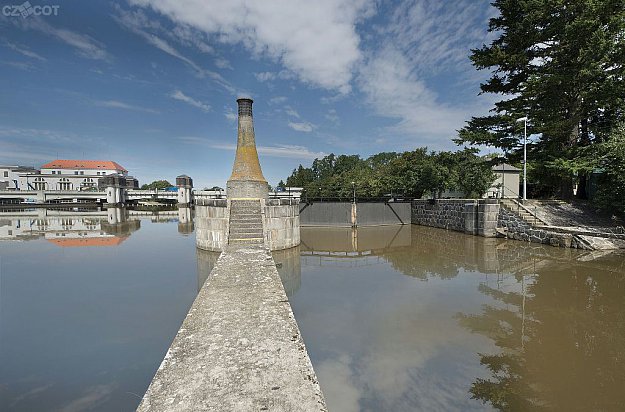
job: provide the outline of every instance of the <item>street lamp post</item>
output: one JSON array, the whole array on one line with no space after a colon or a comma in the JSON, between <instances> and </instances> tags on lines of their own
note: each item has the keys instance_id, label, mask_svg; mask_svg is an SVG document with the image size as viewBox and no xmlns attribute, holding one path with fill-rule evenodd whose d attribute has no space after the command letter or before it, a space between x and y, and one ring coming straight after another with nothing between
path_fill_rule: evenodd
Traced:
<instances>
[{"instance_id":1,"label":"street lamp post","mask_svg":"<svg viewBox=\"0 0 625 412\"><path fill-rule=\"evenodd\" d=\"M524 149L523 172L523 201L527 200L527 121L528 119L527 116L522 118L517 119L517 122L524 121L524 138L523 145Z\"/></svg>"}]
</instances>

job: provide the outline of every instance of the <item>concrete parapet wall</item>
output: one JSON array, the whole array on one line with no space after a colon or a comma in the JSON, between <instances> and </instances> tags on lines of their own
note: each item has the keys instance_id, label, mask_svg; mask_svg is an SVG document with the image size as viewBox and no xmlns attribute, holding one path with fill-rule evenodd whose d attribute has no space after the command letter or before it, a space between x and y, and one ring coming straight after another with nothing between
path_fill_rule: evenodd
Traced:
<instances>
[{"instance_id":1,"label":"concrete parapet wall","mask_svg":"<svg viewBox=\"0 0 625 412\"><path fill-rule=\"evenodd\" d=\"M235 248L229 245L220 256L215 267L199 293L138 408L138 412L157 411L252 411L265 410L278 412L297 411L327 411L322 393L273 259L267 247L253 247Z\"/></svg>"},{"instance_id":2,"label":"concrete parapet wall","mask_svg":"<svg viewBox=\"0 0 625 412\"><path fill-rule=\"evenodd\" d=\"M356 203L357 222L357 226L395 225L399 224L402 225L411 223L411 202L389 202L387 203L377 202L375 203Z\"/></svg>"},{"instance_id":3,"label":"concrete parapet wall","mask_svg":"<svg viewBox=\"0 0 625 412\"><path fill-rule=\"evenodd\" d=\"M266 243L271 250L280 250L294 247L300 244L300 228L299 205L295 204L291 205L286 205L277 206L264 206L265 226L264 226Z\"/></svg>"},{"instance_id":4,"label":"concrete parapet wall","mask_svg":"<svg viewBox=\"0 0 625 412\"><path fill-rule=\"evenodd\" d=\"M433 200L414 200L412 203L412 223L420 225L447 229L485 237L495 237L499 210L499 205L497 200L485 199L437 199Z\"/></svg>"},{"instance_id":5,"label":"concrete parapet wall","mask_svg":"<svg viewBox=\"0 0 625 412\"><path fill-rule=\"evenodd\" d=\"M225 200L216 203L217 199L201 199L202 202L222 205L224 206L206 206L196 205L195 210L196 246L201 249L211 251L222 251L227 243L228 224L229 212Z\"/></svg>"},{"instance_id":6,"label":"concrete parapet wall","mask_svg":"<svg viewBox=\"0 0 625 412\"><path fill-rule=\"evenodd\" d=\"M409 224L411 221L411 206L409 202L362 202L354 204L350 202L315 202L313 203L304 203L300 204L300 222L302 226L326 226L339 227L393 225Z\"/></svg>"},{"instance_id":7,"label":"concrete parapet wall","mask_svg":"<svg viewBox=\"0 0 625 412\"><path fill-rule=\"evenodd\" d=\"M352 205L348 202L316 202L314 203L300 203L299 208L301 226L337 226L352 227L352 217L351 219Z\"/></svg>"}]
</instances>

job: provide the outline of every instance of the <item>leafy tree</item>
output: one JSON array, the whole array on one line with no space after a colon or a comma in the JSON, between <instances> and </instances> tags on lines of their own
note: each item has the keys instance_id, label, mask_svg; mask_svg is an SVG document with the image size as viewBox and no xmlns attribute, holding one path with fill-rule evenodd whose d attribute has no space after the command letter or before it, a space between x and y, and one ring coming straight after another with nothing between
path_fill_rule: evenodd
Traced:
<instances>
[{"instance_id":1,"label":"leafy tree","mask_svg":"<svg viewBox=\"0 0 625 412\"><path fill-rule=\"evenodd\" d=\"M147 184L141 185L141 189L146 190L153 190L158 189L160 190L172 187L172 184L166 180L157 180Z\"/></svg>"},{"instance_id":2,"label":"leafy tree","mask_svg":"<svg viewBox=\"0 0 625 412\"><path fill-rule=\"evenodd\" d=\"M598 205L603 209L625 215L625 123L622 123L615 131L609 140L598 145L596 152L596 165L602 173L600 174L599 179L600 184L596 194L596 200Z\"/></svg>"},{"instance_id":3,"label":"leafy tree","mask_svg":"<svg viewBox=\"0 0 625 412\"><path fill-rule=\"evenodd\" d=\"M528 132L540 135L538 141L530 145L530 157L542 166L535 169L543 185L549 186L563 197L571 197L574 175L580 176L580 195L584 195L587 161L579 156L581 148L602 142L619 119L622 119L625 105L625 3L621 0L542 0L520 1L496 0L492 3L501 13L490 20L489 31L498 35L491 44L472 51L471 57L475 68L492 70L491 78L481 85L482 93L502 94L502 99L496 103L490 115L472 118L459 133L457 143L484 144L500 148L507 152L513 161L521 158L522 150L519 137L523 127L515 119L529 116Z\"/></svg>"},{"instance_id":4,"label":"leafy tree","mask_svg":"<svg viewBox=\"0 0 625 412\"><path fill-rule=\"evenodd\" d=\"M459 160L459 164L461 164L460 172L457 178L457 189L463 192L466 197L471 198L475 198L483 196L494 182L496 178L491 168L491 163L476 155L477 150L473 149L466 149L462 152L458 152Z\"/></svg>"}]
</instances>

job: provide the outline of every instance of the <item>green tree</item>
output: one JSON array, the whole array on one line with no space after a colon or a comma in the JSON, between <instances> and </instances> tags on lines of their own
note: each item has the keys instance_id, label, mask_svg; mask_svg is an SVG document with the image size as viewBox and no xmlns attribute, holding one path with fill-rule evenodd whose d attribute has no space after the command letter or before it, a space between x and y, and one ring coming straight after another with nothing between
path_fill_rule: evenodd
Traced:
<instances>
[{"instance_id":1,"label":"green tree","mask_svg":"<svg viewBox=\"0 0 625 412\"><path fill-rule=\"evenodd\" d=\"M596 194L596 199L597 203L602 209L622 215L625 215L625 122L616 128L609 140L598 145L594 159L596 159L596 165L601 172L599 179L599 187Z\"/></svg>"},{"instance_id":2,"label":"green tree","mask_svg":"<svg viewBox=\"0 0 625 412\"><path fill-rule=\"evenodd\" d=\"M539 139L530 146L530 158L541 164L535 170L543 185L551 186L555 192L566 198L572 194L573 176L578 175L583 189L588 170L587 161L579 156L580 148L602 142L617 121L622 118L625 105L625 3L621 0L536 0L520 1L496 0L492 3L499 11L499 15L490 20L489 31L498 35L491 44L472 51L471 57L475 68L492 70L491 78L481 85L482 92L502 95L489 116L473 117L460 132L456 142L495 146L508 152L513 162L521 159L522 149L520 143L521 125L515 119L525 116L529 117L528 131L538 135Z\"/></svg>"},{"instance_id":3,"label":"green tree","mask_svg":"<svg viewBox=\"0 0 625 412\"><path fill-rule=\"evenodd\" d=\"M141 185L141 189L146 190L153 190L158 189L160 190L172 187L172 184L166 180L157 180L147 184Z\"/></svg>"}]
</instances>

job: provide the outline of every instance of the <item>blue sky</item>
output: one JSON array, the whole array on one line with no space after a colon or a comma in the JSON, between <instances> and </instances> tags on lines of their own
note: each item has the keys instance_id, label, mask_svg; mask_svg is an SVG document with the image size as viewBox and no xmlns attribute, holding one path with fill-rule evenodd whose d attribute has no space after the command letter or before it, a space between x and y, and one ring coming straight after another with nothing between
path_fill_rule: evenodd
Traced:
<instances>
[{"instance_id":1,"label":"blue sky","mask_svg":"<svg viewBox=\"0 0 625 412\"><path fill-rule=\"evenodd\" d=\"M29 1L33 5L59 5L57 15L18 17L0 15L0 75L4 81L0 100L0 164L40 165L55 158L111 159L120 163L143 183L184 173L193 177L196 187L223 185L230 175L236 141L236 97L246 94L254 99L255 130L263 171L271 185L287 177L293 168L329 153L370 155L382 151L401 151L423 146L438 150L456 148L451 139L469 117L485 113L491 107L492 97L478 96L479 84L489 73L475 71L468 58L469 50L491 40L486 25L495 12L488 1L468 0L441 1L301 0L259 1L219 0ZM3 0L1 6L23 3Z\"/></svg>"}]
</instances>

